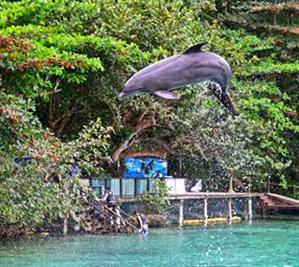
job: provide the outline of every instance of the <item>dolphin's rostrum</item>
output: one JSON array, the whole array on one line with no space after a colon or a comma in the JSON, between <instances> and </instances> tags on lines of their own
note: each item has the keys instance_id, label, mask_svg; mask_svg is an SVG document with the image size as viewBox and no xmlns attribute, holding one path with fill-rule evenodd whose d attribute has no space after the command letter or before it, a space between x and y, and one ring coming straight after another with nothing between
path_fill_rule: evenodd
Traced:
<instances>
[{"instance_id":1,"label":"dolphin's rostrum","mask_svg":"<svg viewBox=\"0 0 299 267\"><path fill-rule=\"evenodd\" d=\"M237 113L227 91L229 89L232 75L230 66L225 59L215 53L203 51L201 47L207 43L201 43L187 49L185 52L175 56L170 57L148 66L133 75L125 84L123 90L119 95L119 99L138 94L147 93L166 99L178 99L179 97L174 93L172 91L178 88L188 85L206 81L209 82L208 87L222 104L233 114Z\"/></svg>"}]
</instances>

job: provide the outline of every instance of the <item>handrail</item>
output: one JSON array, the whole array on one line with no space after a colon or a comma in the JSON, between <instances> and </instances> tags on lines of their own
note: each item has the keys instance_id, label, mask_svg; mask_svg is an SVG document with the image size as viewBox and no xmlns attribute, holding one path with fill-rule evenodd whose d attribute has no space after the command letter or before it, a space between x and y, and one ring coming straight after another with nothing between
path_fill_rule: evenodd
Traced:
<instances>
[{"instance_id":1,"label":"handrail","mask_svg":"<svg viewBox=\"0 0 299 267\"><path fill-rule=\"evenodd\" d=\"M292 204L296 204L299 205L299 200L294 199L283 195L272 193L268 193L267 195L271 197L273 197L287 202Z\"/></svg>"},{"instance_id":2,"label":"handrail","mask_svg":"<svg viewBox=\"0 0 299 267\"><path fill-rule=\"evenodd\" d=\"M299 188L299 186L297 185L286 185L284 186L278 183L270 182L270 185L272 185L283 188L284 190L284 187L289 188L295 188L293 187L298 188Z\"/></svg>"},{"instance_id":3,"label":"handrail","mask_svg":"<svg viewBox=\"0 0 299 267\"><path fill-rule=\"evenodd\" d=\"M127 213L121 209L120 210L121 214L122 213L131 219L136 222L138 222L138 220Z\"/></svg>"},{"instance_id":4,"label":"handrail","mask_svg":"<svg viewBox=\"0 0 299 267\"><path fill-rule=\"evenodd\" d=\"M111 213L117 217L123 222L127 224L132 227L135 231L139 232L139 229L135 226L126 220L121 216L119 215L115 212L111 210L107 207L99 200L96 199L95 201L103 207L103 208ZM120 208L120 212L121 210L124 214L124 210L123 212Z\"/></svg>"}]
</instances>

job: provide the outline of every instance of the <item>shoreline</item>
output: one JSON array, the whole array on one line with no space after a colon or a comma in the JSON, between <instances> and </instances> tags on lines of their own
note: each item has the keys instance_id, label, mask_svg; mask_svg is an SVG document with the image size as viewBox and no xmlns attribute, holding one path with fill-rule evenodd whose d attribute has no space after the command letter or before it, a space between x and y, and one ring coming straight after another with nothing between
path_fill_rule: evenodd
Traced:
<instances>
[{"instance_id":1,"label":"shoreline","mask_svg":"<svg viewBox=\"0 0 299 267\"><path fill-rule=\"evenodd\" d=\"M271 216L265 219L260 219L246 220L236 216L230 224L226 218L209 218L207 224L205 224L203 219L198 219L186 220L182 227L178 224L165 224L157 226L150 226L149 229L159 229L170 228L185 229L196 227L201 228L205 228L219 226L229 226L233 224L252 224L264 222L264 223L271 222L299 222L299 217L289 216ZM81 230L77 231L73 230L69 231L67 235L64 235L62 231L56 231L58 232L50 231L32 231L25 233L21 232L14 235L9 236L5 237L1 236L0 241L6 242L7 241L19 240L23 238L36 237L45 237L43 238L52 237L57 237L80 236L100 236L121 235L126 236L124 235L139 234L137 233L112 232L98 233L89 233L85 231Z\"/></svg>"}]
</instances>

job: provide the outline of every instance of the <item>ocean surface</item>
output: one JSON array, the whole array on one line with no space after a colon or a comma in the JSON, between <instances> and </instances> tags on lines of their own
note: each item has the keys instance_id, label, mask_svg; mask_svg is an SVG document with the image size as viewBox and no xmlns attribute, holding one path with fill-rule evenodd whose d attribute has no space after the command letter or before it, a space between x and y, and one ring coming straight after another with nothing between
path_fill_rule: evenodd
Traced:
<instances>
[{"instance_id":1,"label":"ocean surface","mask_svg":"<svg viewBox=\"0 0 299 267\"><path fill-rule=\"evenodd\" d=\"M203 227L166 228L158 229L150 229L150 234L144 238L137 234L125 235L73 235L66 237L43 237L37 236L8 241L0 241L0 267L6 266L11 267L17 266L28 267L40 266L45 267L52 266L81 267L86 266L90 267L95 266L123 267L130 266L138 267L143 266L207 266L216 267L229 266L244 267L248 266L283 267L299 266L299 222L265 221L259 221L251 223L244 223L229 225L222 225Z\"/></svg>"}]
</instances>

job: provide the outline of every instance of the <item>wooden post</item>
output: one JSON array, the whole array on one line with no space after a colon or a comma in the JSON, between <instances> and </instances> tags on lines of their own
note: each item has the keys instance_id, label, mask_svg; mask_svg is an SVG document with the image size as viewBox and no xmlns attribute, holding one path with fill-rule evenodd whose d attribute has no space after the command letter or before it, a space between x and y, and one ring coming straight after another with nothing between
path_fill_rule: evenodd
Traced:
<instances>
[{"instance_id":1,"label":"wooden post","mask_svg":"<svg viewBox=\"0 0 299 267\"><path fill-rule=\"evenodd\" d=\"M296 199L296 184L294 180L293 183L293 198Z\"/></svg>"},{"instance_id":2,"label":"wooden post","mask_svg":"<svg viewBox=\"0 0 299 267\"><path fill-rule=\"evenodd\" d=\"M267 184L267 193L270 193L270 177L268 177Z\"/></svg>"},{"instance_id":3,"label":"wooden post","mask_svg":"<svg viewBox=\"0 0 299 267\"><path fill-rule=\"evenodd\" d=\"M251 197L249 197L248 202L248 218L250 222L252 219L252 201Z\"/></svg>"},{"instance_id":4,"label":"wooden post","mask_svg":"<svg viewBox=\"0 0 299 267\"><path fill-rule=\"evenodd\" d=\"M138 179L134 178L134 195L136 198L137 194L137 180Z\"/></svg>"},{"instance_id":5,"label":"wooden post","mask_svg":"<svg viewBox=\"0 0 299 267\"><path fill-rule=\"evenodd\" d=\"M252 219L252 205L251 190L251 186L252 186L251 182L251 178L249 177L248 191L249 195L248 204L248 219L250 223Z\"/></svg>"},{"instance_id":6,"label":"wooden post","mask_svg":"<svg viewBox=\"0 0 299 267\"><path fill-rule=\"evenodd\" d=\"M119 190L120 193L119 194L121 199L123 196L123 178L122 176L119 180L119 188L120 192Z\"/></svg>"},{"instance_id":7,"label":"wooden post","mask_svg":"<svg viewBox=\"0 0 299 267\"><path fill-rule=\"evenodd\" d=\"M150 179L148 176L146 179L146 188L147 192L151 193L150 192Z\"/></svg>"},{"instance_id":8,"label":"wooden post","mask_svg":"<svg viewBox=\"0 0 299 267\"><path fill-rule=\"evenodd\" d=\"M232 221L232 199L230 198L228 198L228 223L230 224Z\"/></svg>"},{"instance_id":9,"label":"wooden post","mask_svg":"<svg viewBox=\"0 0 299 267\"><path fill-rule=\"evenodd\" d=\"M116 216L115 221L118 229L120 229L121 221L120 207L117 205L115 210Z\"/></svg>"},{"instance_id":10,"label":"wooden post","mask_svg":"<svg viewBox=\"0 0 299 267\"><path fill-rule=\"evenodd\" d=\"M179 226L181 227L183 225L184 217L184 200L180 200L179 205Z\"/></svg>"},{"instance_id":11,"label":"wooden post","mask_svg":"<svg viewBox=\"0 0 299 267\"><path fill-rule=\"evenodd\" d=\"M207 225L208 221L208 203L207 198L208 197L204 198L204 224Z\"/></svg>"},{"instance_id":12,"label":"wooden post","mask_svg":"<svg viewBox=\"0 0 299 267\"><path fill-rule=\"evenodd\" d=\"M231 175L230 174L229 187L228 193L232 193L230 194L235 193L234 189L233 188L233 176Z\"/></svg>"},{"instance_id":13,"label":"wooden post","mask_svg":"<svg viewBox=\"0 0 299 267\"><path fill-rule=\"evenodd\" d=\"M65 235L66 236L68 232L68 215L66 212L64 215L63 230L63 235Z\"/></svg>"},{"instance_id":14,"label":"wooden post","mask_svg":"<svg viewBox=\"0 0 299 267\"><path fill-rule=\"evenodd\" d=\"M182 175L182 163L181 154L179 154L179 176L181 179Z\"/></svg>"}]
</instances>

